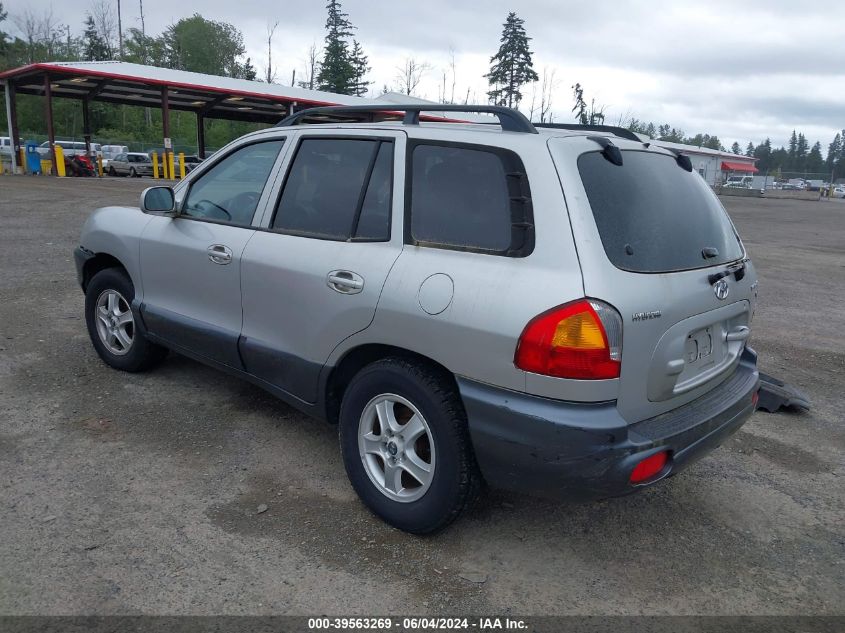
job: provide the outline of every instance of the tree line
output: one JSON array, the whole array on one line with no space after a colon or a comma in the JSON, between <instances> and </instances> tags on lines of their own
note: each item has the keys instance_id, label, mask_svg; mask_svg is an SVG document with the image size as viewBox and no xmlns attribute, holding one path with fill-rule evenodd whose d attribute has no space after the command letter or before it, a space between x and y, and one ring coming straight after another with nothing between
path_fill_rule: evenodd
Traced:
<instances>
[{"instance_id":1,"label":"tree line","mask_svg":"<svg viewBox=\"0 0 845 633\"><path fill-rule=\"evenodd\" d=\"M10 17L0 1L0 70L45 60L62 61L101 61L114 59L215 75L256 80L259 74L252 59L246 56L243 34L231 24L207 19L198 14L183 18L156 35L147 34L144 24L143 0L139 0L140 28L130 28L123 32L109 0L95 0L85 14L80 35L54 18L51 8L39 15L31 8ZM531 119L544 124L556 120L553 97L559 87L554 68L536 69L524 20L511 11L503 23L498 50L489 59L487 102L525 110ZM305 69L298 82L293 71L290 85L348 95L364 96L372 91L369 62L349 15L343 11L340 0L327 0L325 34L321 47L314 43L307 52ZM804 134L793 132L787 147L773 148L769 138L755 146L750 142L744 152L737 141L731 145L732 153L755 157L761 172L831 173L838 177L845 176L845 129L828 146L826 156L819 141L810 146ZM146 109L141 115L132 107L109 108L100 104L91 110L97 135L143 140L158 132L160 113ZM656 124L631 117L617 124L652 138L726 151L718 136L704 133L689 135L668 123ZM410 56L397 68L393 86L383 85L380 92L398 91L412 96L433 66ZM572 84L572 104L569 119L585 125L606 124L605 106L586 96L583 84ZM469 103L478 99L470 90L456 94L457 73L453 54L448 68L442 70L438 88L438 101L446 103ZM208 144L221 144L257 125L224 121L213 121ZM59 99L55 106L57 124L76 130L77 116L74 103ZM276 82L278 73L272 62L272 42L278 22L267 25L267 59L261 79ZM26 102L19 108L22 130L35 130L41 120L39 108ZM193 138L193 121L177 115L172 136ZM10 19L22 36L9 36L2 25Z\"/></svg>"}]
</instances>

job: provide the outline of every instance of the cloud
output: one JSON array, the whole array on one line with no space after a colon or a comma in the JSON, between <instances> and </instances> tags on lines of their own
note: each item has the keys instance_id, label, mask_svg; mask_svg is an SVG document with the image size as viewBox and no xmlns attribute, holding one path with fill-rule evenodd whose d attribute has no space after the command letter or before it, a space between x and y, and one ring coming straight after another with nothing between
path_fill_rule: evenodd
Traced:
<instances>
[{"instance_id":1,"label":"cloud","mask_svg":"<svg viewBox=\"0 0 845 633\"><path fill-rule=\"evenodd\" d=\"M711 0L701 3L660 0L574 2L570 0L523 0L517 6L531 40L537 69L555 69L557 85L553 100L558 120L571 119L571 85L580 81L589 97L606 106L609 123L627 115L696 132L716 133L728 147L733 140L758 143L768 135L777 146L786 142L792 129L803 130L812 141L820 140L824 147L845 124L845 42L841 26L841 0L822 0L799 6L792 0ZM345 0L343 4L370 59L374 91L393 84L397 68L408 55L432 65L421 86L421 97L438 98L452 49L457 66L456 95L484 102L487 88L483 76L498 45L502 25L513 1L463 2L432 0L422 3ZM293 69L301 80L308 46L324 38L325 0L299 2L295 7L269 4L262 0L184 0L178 4L163 0L144 0L147 32L159 32L172 22L198 11L207 18L229 22L242 30L251 60L260 71L266 64L266 24L280 20L273 45L278 82L289 82ZM53 8L62 19L80 30L85 6L64 3ZM137 4L123 1L123 27L139 26ZM48 8L52 0L29 0L28 6L37 11ZM447 77L447 92L451 92L451 77ZM524 103L530 101L529 87Z\"/></svg>"}]
</instances>

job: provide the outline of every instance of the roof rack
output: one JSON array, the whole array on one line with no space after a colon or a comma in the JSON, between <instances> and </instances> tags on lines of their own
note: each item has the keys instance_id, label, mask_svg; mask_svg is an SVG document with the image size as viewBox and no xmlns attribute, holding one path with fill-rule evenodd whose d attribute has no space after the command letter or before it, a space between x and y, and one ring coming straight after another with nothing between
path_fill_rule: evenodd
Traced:
<instances>
[{"instance_id":1,"label":"roof rack","mask_svg":"<svg viewBox=\"0 0 845 633\"><path fill-rule=\"evenodd\" d=\"M569 124L553 123L534 123L534 127L546 128L563 129L577 131L592 131L612 133L618 137L639 142L643 140L633 132L624 128L615 126L595 125Z\"/></svg>"},{"instance_id":2,"label":"roof rack","mask_svg":"<svg viewBox=\"0 0 845 633\"><path fill-rule=\"evenodd\" d=\"M422 112L449 112L490 114L496 116L503 131L537 134L535 127L521 112L503 106L479 105L431 104L382 104L351 106L330 106L310 108L293 114L278 123L278 127L291 126L306 122L325 122L362 121L373 122L377 120L376 115L382 114L382 120L404 111L403 124L408 125L418 125Z\"/></svg>"}]
</instances>

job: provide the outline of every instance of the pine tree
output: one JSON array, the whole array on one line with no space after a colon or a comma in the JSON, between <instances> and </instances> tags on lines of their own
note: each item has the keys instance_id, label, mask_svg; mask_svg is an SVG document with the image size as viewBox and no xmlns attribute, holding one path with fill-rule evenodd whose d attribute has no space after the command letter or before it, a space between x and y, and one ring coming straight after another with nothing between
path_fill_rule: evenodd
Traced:
<instances>
[{"instance_id":1,"label":"pine tree","mask_svg":"<svg viewBox=\"0 0 845 633\"><path fill-rule=\"evenodd\" d=\"M732 154L740 155L742 154L740 144L736 141L732 144L731 149Z\"/></svg>"},{"instance_id":2,"label":"pine tree","mask_svg":"<svg viewBox=\"0 0 845 633\"><path fill-rule=\"evenodd\" d=\"M103 61L110 60L112 56L112 52L108 43L104 41L100 35L95 23L94 19L89 12L87 15L84 23L85 27L83 34L83 54L86 61Z\"/></svg>"},{"instance_id":3,"label":"pine tree","mask_svg":"<svg viewBox=\"0 0 845 633\"><path fill-rule=\"evenodd\" d=\"M806 157L804 167L807 172L814 174L819 174L823 173L825 166L824 160L821 153L821 143L817 141L812 147Z\"/></svg>"},{"instance_id":4,"label":"pine tree","mask_svg":"<svg viewBox=\"0 0 845 633\"><path fill-rule=\"evenodd\" d=\"M575 120L582 125L587 125L589 122L587 111L587 105L583 96L583 89L579 83L576 83L573 87L573 94L575 102L572 111L575 115Z\"/></svg>"},{"instance_id":5,"label":"pine tree","mask_svg":"<svg viewBox=\"0 0 845 633\"><path fill-rule=\"evenodd\" d=\"M520 88L527 83L537 81L539 77L533 68L532 54L529 47L530 37L528 37L524 28L524 20L518 18L515 12L510 12L504 24L498 52L490 58L491 65L490 72L486 75L489 85L494 88L487 93L492 103L518 108L523 96Z\"/></svg>"},{"instance_id":6,"label":"pine tree","mask_svg":"<svg viewBox=\"0 0 845 633\"><path fill-rule=\"evenodd\" d=\"M838 132L828 147L828 151L826 161L826 167L829 171L833 170L843 151L842 141L842 137Z\"/></svg>"},{"instance_id":7,"label":"pine tree","mask_svg":"<svg viewBox=\"0 0 845 633\"><path fill-rule=\"evenodd\" d=\"M371 82L365 79L366 75L371 69L368 64L368 58L364 53L363 49L357 40L353 38L353 45L351 53L351 61L354 72L353 90L352 94L359 96L365 96L369 90Z\"/></svg>"},{"instance_id":8,"label":"pine tree","mask_svg":"<svg viewBox=\"0 0 845 633\"><path fill-rule=\"evenodd\" d=\"M789 141L788 150L788 154L787 169L790 170L794 169L797 163L797 152L798 138L795 130L793 130Z\"/></svg>"},{"instance_id":9,"label":"pine tree","mask_svg":"<svg viewBox=\"0 0 845 633\"><path fill-rule=\"evenodd\" d=\"M749 141L745 151L745 156L748 157L753 157L755 152L755 148L752 142Z\"/></svg>"},{"instance_id":10,"label":"pine tree","mask_svg":"<svg viewBox=\"0 0 845 633\"><path fill-rule=\"evenodd\" d=\"M356 72L351 59L347 38L351 36L353 27L348 19L348 15L342 12L339 0L330 0L326 6L328 12L326 27L325 49L317 79L318 86L320 90L349 95L354 94Z\"/></svg>"},{"instance_id":11,"label":"pine tree","mask_svg":"<svg viewBox=\"0 0 845 633\"><path fill-rule=\"evenodd\" d=\"M247 57L246 61L242 64L239 70L239 78L255 81L257 78L257 72L255 68L251 62L251 58Z\"/></svg>"}]
</instances>

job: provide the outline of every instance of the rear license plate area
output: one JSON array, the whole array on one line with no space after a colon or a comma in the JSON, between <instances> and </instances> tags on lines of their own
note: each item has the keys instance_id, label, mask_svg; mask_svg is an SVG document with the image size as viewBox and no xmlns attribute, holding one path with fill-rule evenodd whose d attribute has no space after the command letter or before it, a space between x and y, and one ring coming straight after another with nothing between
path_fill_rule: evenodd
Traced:
<instances>
[{"instance_id":1,"label":"rear license plate area","mask_svg":"<svg viewBox=\"0 0 845 633\"><path fill-rule=\"evenodd\" d=\"M685 361L687 365L694 365L705 364L712 359L713 351L713 334L712 327L708 327L696 331L689 334L685 342Z\"/></svg>"}]
</instances>

